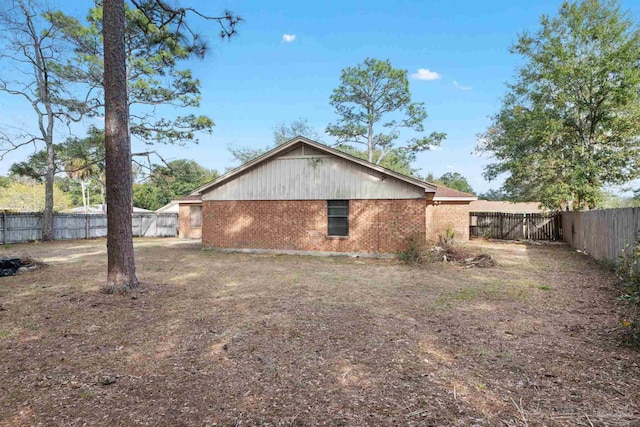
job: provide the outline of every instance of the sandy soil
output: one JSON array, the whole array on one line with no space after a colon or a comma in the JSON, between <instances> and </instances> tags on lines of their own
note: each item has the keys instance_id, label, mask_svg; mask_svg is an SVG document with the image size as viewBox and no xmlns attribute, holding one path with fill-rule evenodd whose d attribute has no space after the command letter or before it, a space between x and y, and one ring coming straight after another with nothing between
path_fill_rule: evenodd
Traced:
<instances>
[{"instance_id":1,"label":"sandy soil","mask_svg":"<svg viewBox=\"0 0 640 427\"><path fill-rule=\"evenodd\" d=\"M597 263L561 245L536 246L510 243L475 242L471 245L493 255L500 265L490 269L468 269L437 263L420 268L404 266L393 260L235 254L201 251L197 244L171 239L136 240L137 269L143 288L125 297L98 293L106 271L105 240L16 245L0 250L0 254L29 254L50 263L49 267L0 280L0 424L10 426L33 425L60 426L82 425L357 426L408 425L435 426L640 425L640 354L620 344L616 279Z\"/></svg>"}]
</instances>

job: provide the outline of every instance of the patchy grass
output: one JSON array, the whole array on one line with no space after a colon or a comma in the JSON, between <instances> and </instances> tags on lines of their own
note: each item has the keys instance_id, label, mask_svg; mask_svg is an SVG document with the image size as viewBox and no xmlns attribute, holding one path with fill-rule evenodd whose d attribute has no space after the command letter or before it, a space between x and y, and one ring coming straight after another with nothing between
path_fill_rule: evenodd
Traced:
<instances>
[{"instance_id":1,"label":"patchy grass","mask_svg":"<svg viewBox=\"0 0 640 427\"><path fill-rule=\"evenodd\" d=\"M141 290L123 297L98 293L106 271L104 240L15 245L0 254L25 253L49 263L48 268L0 279L0 377L0 424L10 426L33 425L438 425L639 425L640 367L636 350L620 346L615 277L595 262L560 245L529 246L511 243L472 242L470 249L493 255L499 265L489 269L468 269L437 263L419 269L388 260L237 254L200 251L198 244L172 239L136 240L136 254Z\"/></svg>"}]
</instances>

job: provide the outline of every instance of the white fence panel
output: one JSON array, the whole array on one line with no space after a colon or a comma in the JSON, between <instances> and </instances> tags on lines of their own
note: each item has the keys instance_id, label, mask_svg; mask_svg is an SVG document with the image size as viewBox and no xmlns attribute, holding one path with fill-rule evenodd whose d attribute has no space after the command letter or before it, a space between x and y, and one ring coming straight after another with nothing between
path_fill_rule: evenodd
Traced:
<instances>
[{"instance_id":1,"label":"white fence panel","mask_svg":"<svg viewBox=\"0 0 640 427\"><path fill-rule=\"evenodd\" d=\"M53 234L54 240L63 240L107 237L107 215L64 214L54 213ZM18 213L0 212L0 244L34 241L42 238L43 213ZM178 219L178 214L133 213L132 217L133 225L132 231L134 237L177 237Z\"/></svg>"},{"instance_id":2,"label":"white fence panel","mask_svg":"<svg viewBox=\"0 0 640 427\"><path fill-rule=\"evenodd\" d=\"M627 245L636 242L640 236L640 208L621 208L574 212L562 212L563 234L563 239L573 247L582 251L599 260L617 261Z\"/></svg>"}]
</instances>

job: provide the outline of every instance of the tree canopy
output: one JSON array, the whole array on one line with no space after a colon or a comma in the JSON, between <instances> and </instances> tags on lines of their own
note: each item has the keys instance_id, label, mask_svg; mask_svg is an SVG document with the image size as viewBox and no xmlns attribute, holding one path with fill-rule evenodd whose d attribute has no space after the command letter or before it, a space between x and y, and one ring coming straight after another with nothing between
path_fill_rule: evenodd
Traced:
<instances>
[{"instance_id":1,"label":"tree canopy","mask_svg":"<svg viewBox=\"0 0 640 427\"><path fill-rule=\"evenodd\" d=\"M428 136L421 135L404 139L404 143L399 143L401 129L423 134L427 114L423 103L412 102L406 70L393 68L389 60L383 61L368 57L363 63L356 66L343 69L341 73L341 83L333 92L330 98L330 102L339 118L337 123L329 124L325 131L338 139L338 145L365 145L368 161L381 164L387 155L396 150L403 150L414 153L426 150L439 145L446 135L435 131Z\"/></svg>"},{"instance_id":2,"label":"tree canopy","mask_svg":"<svg viewBox=\"0 0 640 427\"><path fill-rule=\"evenodd\" d=\"M194 113L200 104L200 82L189 69L180 68L180 64L191 58L204 56L207 48L201 37L187 38L187 27L169 24L176 12L159 6L153 1L145 1L132 8L125 5L125 32L126 74L131 125L130 133L145 143L182 144L189 142L198 142L197 132L211 133L214 123L209 117ZM85 85L86 90L69 102L69 106L90 115L102 115L104 111L103 90L103 11L101 6L91 8L84 22L61 11L54 11L47 14L47 18L53 25L75 49L75 56L57 67L56 71L67 79ZM193 113L167 119L161 112L161 106L191 108ZM238 17L231 16L234 24L240 21Z\"/></svg>"},{"instance_id":3,"label":"tree canopy","mask_svg":"<svg viewBox=\"0 0 640 427\"><path fill-rule=\"evenodd\" d=\"M53 238L54 179L55 171L54 134L56 125L73 121L77 121L81 118L83 109L69 108L73 85L58 72L60 65L66 61L71 52L66 45L59 31L42 17L49 11L36 0L16 0L11 7L3 7L0 11L0 65L3 70L12 70L0 75L0 91L12 95L18 100L25 101L32 109L34 116L30 126L23 124L6 124L0 131L0 161L9 152L31 145L36 150L44 148L43 166L44 188L42 239L46 241ZM29 128L38 129L32 132Z\"/></svg>"},{"instance_id":4,"label":"tree canopy","mask_svg":"<svg viewBox=\"0 0 640 427\"><path fill-rule=\"evenodd\" d=\"M217 171L206 169L193 160L179 159L170 162L166 165L156 165L153 169L150 175L144 182L134 184L133 191L133 201L135 206L152 210L156 210L173 200L190 194L193 190L201 185L214 179L218 176Z\"/></svg>"},{"instance_id":5,"label":"tree canopy","mask_svg":"<svg viewBox=\"0 0 640 427\"><path fill-rule=\"evenodd\" d=\"M512 200L539 200L546 208L555 209L595 207L601 201L603 185L624 184L640 175L640 66L640 32L628 13L623 11L615 0L586 0L563 3L556 17L543 16L540 21L541 28L533 35L524 32L510 51L522 57L525 63L518 71L517 80L509 85L500 110L494 117L487 131L479 136L478 151L492 155L493 162L485 168L485 178L494 179L503 174L507 175L503 188Z\"/></svg>"},{"instance_id":6,"label":"tree canopy","mask_svg":"<svg viewBox=\"0 0 640 427\"><path fill-rule=\"evenodd\" d=\"M284 143L297 136L302 136L314 140L318 142L322 142L322 137L317 131L310 126L306 118L300 117L289 123L283 121L278 123L272 130L273 144L256 148L243 146L239 147L231 145L228 148L235 162L240 165L248 162L256 158L279 145Z\"/></svg>"},{"instance_id":7,"label":"tree canopy","mask_svg":"<svg viewBox=\"0 0 640 427\"><path fill-rule=\"evenodd\" d=\"M464 176L457 172L447 172L440 177L436 179L431 173L426 177L426 181L431 183L438 184L460 191L472 194L476 194Z\"/></svg>"},{"instance_id":8,"label":"tree canopy","mask_svg":"<svg viewBox=\"0 0 640 427\"><path fill-rule=\"evenodd\" d=\"M508 196L503 190L499 189L491 189L477 195L479 200L498 201L508 201Z\"/></svg>"},{"instance_id":9,"label":"tree canopy","mask_svg":"<svg viewBox=\"0 0 640 427\"><path fill-rule=\"evenodd\" d=\"M2 191L0 191L0 210L18 211L27 212L41 212L44 210L45 196L45 184L28 178L10 178L0 177L0 187L2 187ZM53 212L64 210L72 206L70 198L56 183L53 188L54 201Z\"/></svg>"}]
</instances>

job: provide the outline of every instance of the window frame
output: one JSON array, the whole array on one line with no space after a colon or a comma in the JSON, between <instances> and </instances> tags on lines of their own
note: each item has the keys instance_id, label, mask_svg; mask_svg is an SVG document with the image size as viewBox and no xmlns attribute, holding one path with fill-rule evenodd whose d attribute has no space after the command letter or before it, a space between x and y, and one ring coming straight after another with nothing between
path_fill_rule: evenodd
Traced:
<instances>
[{"instance_id":1,"label":"window frame","mask_svg":"<svg viewBox=\"0 0 640 427\"><path fill-rule=\"evenodd\" d=\"M334 238L349 238L350 228L349 221L350 201L348 200L341 199L339 200L327 200L327 237ZM337 218L346 220L346 234L332 234L331 232L332 226L331 222L332 218ZM344 214L336 214L331 212L331 208L342 208L347 210Z\"/></svg>"},{"instance_id":2,"label":"window frame","mask_svg":"<svg viewBox=\"0 0 640 427\"><path fill-rule=\"evenodd\" d=\"M189 227L192 228L202 228L203 217L202 216L203 210L201 205L191 205L189 209ZM199 225L194 225L194 208L195 208L199 209L200 213L199 214Z\"/></svg>"}]
</instances>

